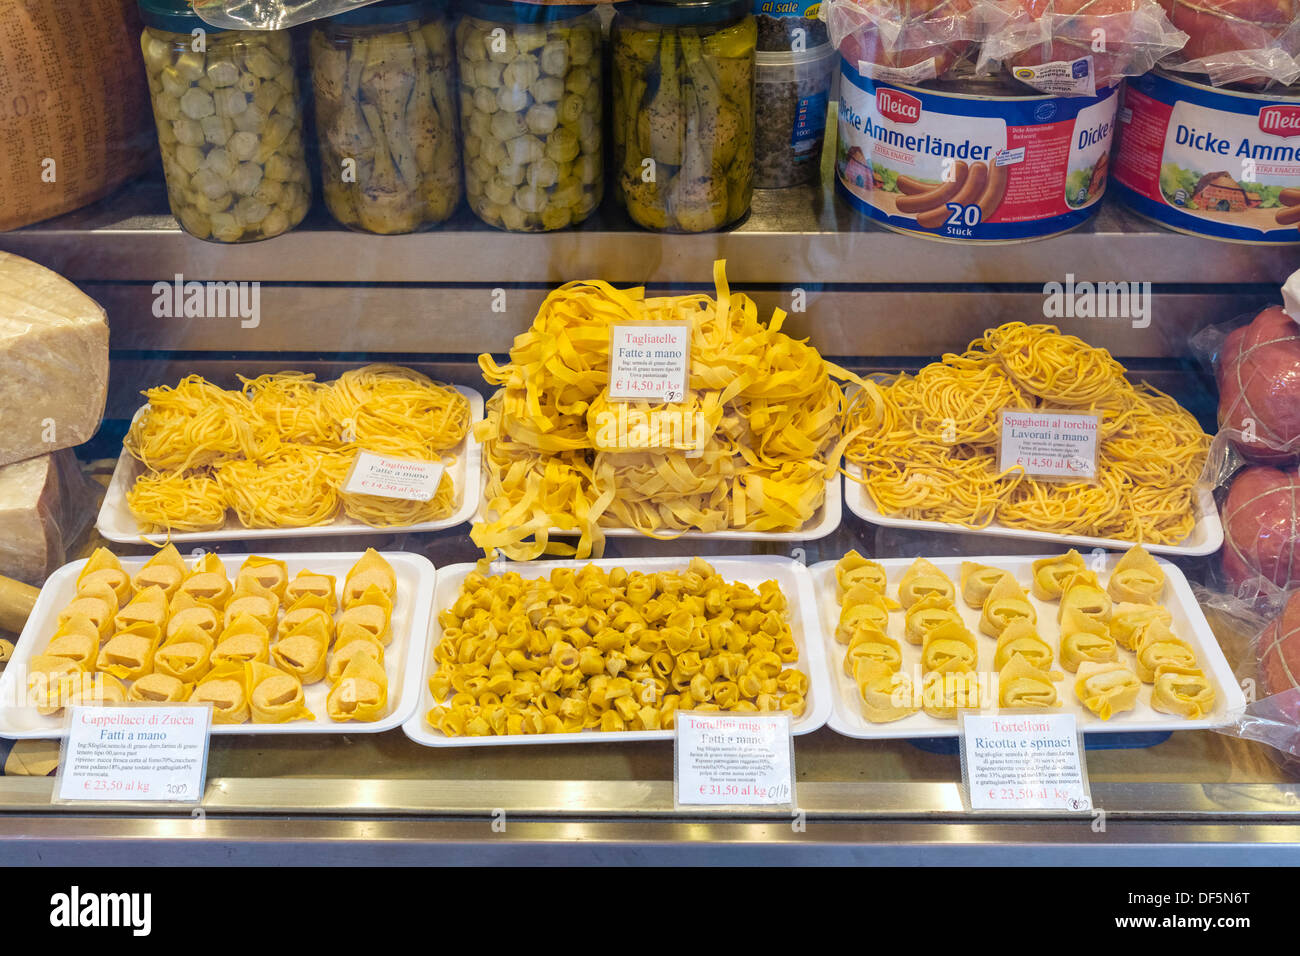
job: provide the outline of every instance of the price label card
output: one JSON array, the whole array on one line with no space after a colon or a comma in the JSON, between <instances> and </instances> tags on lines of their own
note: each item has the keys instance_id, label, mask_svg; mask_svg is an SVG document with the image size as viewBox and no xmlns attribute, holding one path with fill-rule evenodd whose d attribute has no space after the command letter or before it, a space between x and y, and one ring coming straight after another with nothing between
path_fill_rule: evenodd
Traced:
<instances>
[{"instance_id":1,"label":"price label card","mask_svg":"<svg viewBox=\"0 0 1300 956\"><path fill-rule=\"evenodd\" d=\"M644 401L667 403L683 401L689 382L691 325L687 323L627 323L611 325L611 334L608 397L610 401Z\"/></svg>"},{"instance_id":2,"label":"price label card","mask_svg":"<svg viewBox=\"0 0 1300 956\"><path fill-rule=\"evenodd\" d=\"M1022 711L1004 711L995 715L960 712L961 764L968 803L970 810L1031 811L1089 811L1092 803L1082 755L1083 749L1074 714L1029 714Z\"/></svg>"},{"instance_id":3,"label":"price label card","mask_svg":"<svg viewBox=\"0 0 1300 956\"><path fill-rule=\"evenodd\" d=\"M69 707L53 803L197 803L203 798L212 706L182 705L75 706Z\"/></svg>"},{"instance_id":4,"label":"price label card","mask_svg":"<svg viewBox=\"0 0 1300 956\"><path fill-rule=\"evenodd\" d=\"M786 713L734 713L677 711L675 726L675 798L677 806L795 806L793 769L794 765L790 715Z\"/></svg>"},{"instance_id":5,"label":"price label card","mask_svg":"<svg viewBox=\"0 0 1300 956\"><path fill-rule=\"evenodd\" d=\"M426 502L435 496L446 466L439 462L422 461L392 457L362 450L358 453L342 489L348 493L374 495L389 498Z\"/></svg>"},{"instance_id":6,"label":"price label card","mask_svg":"<svg viewBox=\"0 0 1300 956\"><path fill-rule=\"evenodd\" d=\"M1100 418L1097 414L1003 409L1001 413L1000 430L999 468L1003 471L1017 467L1023 468L1027 476L1040 479L1063 481L1092 481L1096 479L1099 446Z\"/></svg>"}]
</instances>

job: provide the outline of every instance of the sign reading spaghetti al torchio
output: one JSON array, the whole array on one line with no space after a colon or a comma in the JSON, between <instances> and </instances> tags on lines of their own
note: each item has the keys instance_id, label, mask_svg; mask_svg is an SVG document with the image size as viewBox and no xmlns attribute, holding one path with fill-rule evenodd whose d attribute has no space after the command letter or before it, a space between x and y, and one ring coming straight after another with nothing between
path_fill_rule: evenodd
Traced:
<instances>
[{"instance_id":1,"label":"sign reading spaghetti al torchio","mask_svg":"<svg viewBox=\"0 0 1300 956\"><path fill-rule=\"evenodd\" d=\"M1095 481L1097 477L1101 419L1098 414L1050 411L1028 411L1016 409L1003 409L1000 414L999 470L1004 471L1019 468L1028 476L1036 479L1062 481Z\"/></svg>"}]
</instances>

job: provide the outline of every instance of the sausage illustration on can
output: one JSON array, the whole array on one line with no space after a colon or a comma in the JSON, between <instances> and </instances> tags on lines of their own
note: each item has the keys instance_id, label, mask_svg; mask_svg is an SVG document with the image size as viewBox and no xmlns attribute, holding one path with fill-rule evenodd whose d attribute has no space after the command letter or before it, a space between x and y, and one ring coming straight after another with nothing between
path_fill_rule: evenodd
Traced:
<instances>
[{"instance_id":1,"label":"sausage illustration on can","mask_svg":"<svg viewBox=\"0 0 1300 956\"><path fill-rule=\"evenodd\" d=\"M932 83L923 88L888 83L863 76L846 60L842 60L837 189L849 205L888 227L933 238L981 242L1017 241L1054 235L1082 223L1094 213L1104 188L1117 99L1112 88L1091 97L1056 97L1030 93L997 80Z\"/></svg>"},{"instance_id":2,"label":"sausage illustration on can","mask_svg":"<svg viewBox=\"0 0 1300 956\"><path fill-rule=\"evenodd\" d=\"M1128 81L1114 164L1114 180L1119 197L1136 212L1173 229L1220 240L1260 244L1300 244L1300 149L1295 140L1300 131L1300 98L1291 91L1256 93L1210 86L1159 70Z\"/></svg>"}]
</instances>

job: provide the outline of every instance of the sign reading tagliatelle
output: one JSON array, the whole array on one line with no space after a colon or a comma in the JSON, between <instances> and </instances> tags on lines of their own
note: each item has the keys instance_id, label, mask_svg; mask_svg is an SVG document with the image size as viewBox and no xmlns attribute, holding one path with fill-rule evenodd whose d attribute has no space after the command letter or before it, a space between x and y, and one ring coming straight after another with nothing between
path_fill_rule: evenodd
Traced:
<instances>
[{"instance_id":1,"label":"sign reading tagliatelle","mask_svg":"<svg viewBox=\"0 0 1300 956\"><path fill-rule=\"evenodd\" d=\"M652 323L616 323L611 326L608 397L611 402L646 401L656 403L682 402L689 384L691 324L687 323Z\"/></svg>"},{"instance_id":2,"label":"sign reading tagliatelle","mask_svg":"<svg viewBox=\"0 0 1300 956\"><path fill-rule=\"evenodd\" d=\"M445 470L444 463L400 458L363 451L358 452L352 468L343 486L343 492L351 494L363 494L396 499L426 502L436 495Z\"/></svg>"},{"instance_id":3,"label":"sign reading tagliatelle","mask_svg":"<svg viewBox=\"0 0 1300 956\"><path fill-rule=\"evenodd\" d=\"M999 471L1021 468L1027 476L1044 480L1067 481L1095 481L1098 473L1101 419L1097 414L1039 410L1003 409L1000 414Z\"/></svg>"}]
</instances>

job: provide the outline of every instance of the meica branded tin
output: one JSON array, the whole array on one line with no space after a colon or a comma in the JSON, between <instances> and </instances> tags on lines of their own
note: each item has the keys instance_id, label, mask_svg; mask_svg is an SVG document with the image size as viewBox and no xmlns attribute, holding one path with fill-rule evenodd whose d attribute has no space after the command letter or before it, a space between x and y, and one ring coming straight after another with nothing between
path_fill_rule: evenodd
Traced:
<instances>
[{"instance_id":1,"label":"meica branded tin","mask_svg":"<svg viewBox=\"0 0 1300 956\"><path fill-rule=\"evenodd\" d=\"M878 81L863 75L842 57L836 170L838 191L853 208L890 228L939 240L994 243L1046 238L1078 226L1095 213L1106 186L1109 151L1114 131L1117 100L1115 88L1104 89L1094 96L1063 97L1023 92L1023 88L996 78L933 82L924 88Z\"/></svg>"},{"instance_id":2,"label":"meica branded tin","mask_svg":"<svg viewBox=\"0 0 1300 956\"><path fill-rule=\"evenodd\" d=\"M1205 237L1259 244L1300 243L1300 93L1248 93L1215 88L1165 73L1155 72L1130 80L1119 116L1114 176L1118 196L1135 211L1166 226Z\"/></svg>"}]
</instances>

